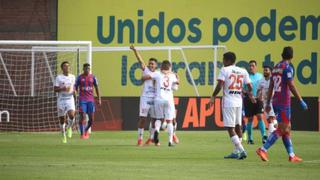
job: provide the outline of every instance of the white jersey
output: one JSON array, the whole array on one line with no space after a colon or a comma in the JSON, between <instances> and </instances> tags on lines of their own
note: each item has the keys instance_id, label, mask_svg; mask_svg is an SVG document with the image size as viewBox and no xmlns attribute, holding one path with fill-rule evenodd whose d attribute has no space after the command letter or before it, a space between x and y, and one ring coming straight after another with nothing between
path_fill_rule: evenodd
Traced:
<instances>
[{"instance_id":1,"label":"white jersey","mask_svg":"<svg viewBox=\"0 0 320 180\"><path fill-rule=\"evenodd\" d=\"M144 81L143 88L143 90L141 96L148 97L155 97L155 87L154 80L151 79L149 80ZM151 70L147 67L145 67L143 71L143 76L148 75L152 76L150 75L156 72L149 71Z\"/></svg>"},{"instance_id":2,"label":"white jersey","mask_svg":"<svg viewBox=\"0 0 320 180\"><path fill-rule=\"evenodd\" d=\"M223 107L242 107L242 93L243 85L251 82L249 76L248 72L244 69L241 68L234 65L230 65L232 66L223 67L221 70L219 75L217 79L224 82L223 89L223 99L222 97L223 103Z\"/></svg>"},{"instance_id":3,"label":"white jersey","mask_svg":"<svg viewBox=\"0 0 320 180\"><path fill-rule=\"evenodd\" d=\"M172 85L178 81L176 75L173 73L172 72L165 74L161 72L157 72L149 75L156 81L156 99L160 99L164 100L173 101L173 94Z\"/></svg>"},{"instance_id":4,"label":"white jersey","mask_svg":"<svg viewBox=\"0 0 320 180\"><path fill-rule=\"evenodd\" d=\"M64 100L73 99L73 95L75 82L75 76L71 74L70 74L67 76L61 74L56 77L55 84L56 87L66 87L69 89L66 91L60 91L58 94L58 100Z\"/></svg>"},{"instance_id":5,"label":"white jersey","mask_svg":"<svg viewBox=\"0 0 320 180\"><path fill-rule=\"evenodd\" d=\"M266 102L268 94L269 86L270 82L270 78L269 80L267 80L264 78L262 78L259 82L258 86L258 90L260 90L260 92L262 95L262 101L265 102Z\"/></svg>"}]
</instances>

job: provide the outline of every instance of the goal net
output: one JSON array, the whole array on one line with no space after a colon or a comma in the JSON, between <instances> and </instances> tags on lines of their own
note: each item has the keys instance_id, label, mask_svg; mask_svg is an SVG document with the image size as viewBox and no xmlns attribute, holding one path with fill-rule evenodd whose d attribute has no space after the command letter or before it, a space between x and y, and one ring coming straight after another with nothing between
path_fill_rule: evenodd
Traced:
<instances>
[{"instance_id":1,"label":"goal net","mask_svg":"<svg viewBox=\"0 0 320 180\"><path fill-rule=\"evenodd\" d=\"M57 119L57 108L56 104L57 96L53 89L53 85L56 75L61 72L60 65L64 60L70 62L71 74L78 75L82 64L86 62L91 64L91 42L77 41L0 41L0 117L0 131L54 131L59 129L59 123Z\"/></svg>"}]
</instances>

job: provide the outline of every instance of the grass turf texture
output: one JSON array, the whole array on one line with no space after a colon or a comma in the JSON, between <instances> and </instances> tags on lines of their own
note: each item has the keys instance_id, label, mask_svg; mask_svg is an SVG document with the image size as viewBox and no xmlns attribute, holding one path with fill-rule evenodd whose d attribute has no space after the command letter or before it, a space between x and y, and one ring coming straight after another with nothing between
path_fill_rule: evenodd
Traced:
<instances>
[{"instance_id":1,"label":"grass turf texture","mask_svg":"<svg viewBox=\"0 0 320 180\"><path fill-rule=\"evenodd\" d=\"M0 179L148 179L229 179L233 178L238 180L259 179L319 179L320 173L320 134L316 132L292 132L292 139L295 152L306 161L298 164L289 163L287 154L280 138L269 152L269 162L262 162L255 152L261 142L259 133L255 130L256 145L244 145L248 153L248 158L244 160L224 160L223 156L229 154L233 148L225 131L206 131L178 132L181 143L173 148L167 147L167 132L162 132L160 136L161 146L136 147L136 141L137 133L132 131L123 131L121 132L94 132L88 140L80 140L78 134L74 134L73 138L68 140L68 144L62 144L60 134L56 133L0 133ZM149 133L145 132L145 136Z\"/></svg>"}]
</instances>

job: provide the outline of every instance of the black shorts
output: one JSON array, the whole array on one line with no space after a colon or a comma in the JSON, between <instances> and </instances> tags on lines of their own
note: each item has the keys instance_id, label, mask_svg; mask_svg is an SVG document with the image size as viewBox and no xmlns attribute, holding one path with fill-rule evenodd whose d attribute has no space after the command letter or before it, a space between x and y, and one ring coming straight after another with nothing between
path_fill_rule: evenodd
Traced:
<instances>
[{"instance_id":1,"label":"black shorts","mask_svg":"<svg viewBox=\"0 0 320 180\"><path fill-rule=\"evenodd\" d=\"M262 114L264 111L263 104L264 103L256 98L256 103L252 103L249 97L247 95L244 99L244 104L245 116L247 117L251 117L258 114Z\"/></svg>"}]
</instances>

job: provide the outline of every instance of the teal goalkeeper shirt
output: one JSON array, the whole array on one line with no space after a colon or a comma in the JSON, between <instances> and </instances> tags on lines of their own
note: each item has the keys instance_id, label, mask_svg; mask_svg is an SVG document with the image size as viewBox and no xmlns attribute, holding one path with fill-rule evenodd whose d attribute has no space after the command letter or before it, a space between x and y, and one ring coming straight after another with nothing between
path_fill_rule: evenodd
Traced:
<instances>
[{"instance_id":1,"label":"teal goalkeeper shirt","mask_svg":"<svg viewBox=\"0 0 320 180\"><path fill-rule=\"evenodd\" d=\"M256 98L257 94L257 90L259 82L263 77L264 76L260 73L257 73L253 74L249 73L249 77L251 81L253 88L253 94ZM247 90L247 86L245 86L245 90Z\"/></svg>"}]
</instances>

